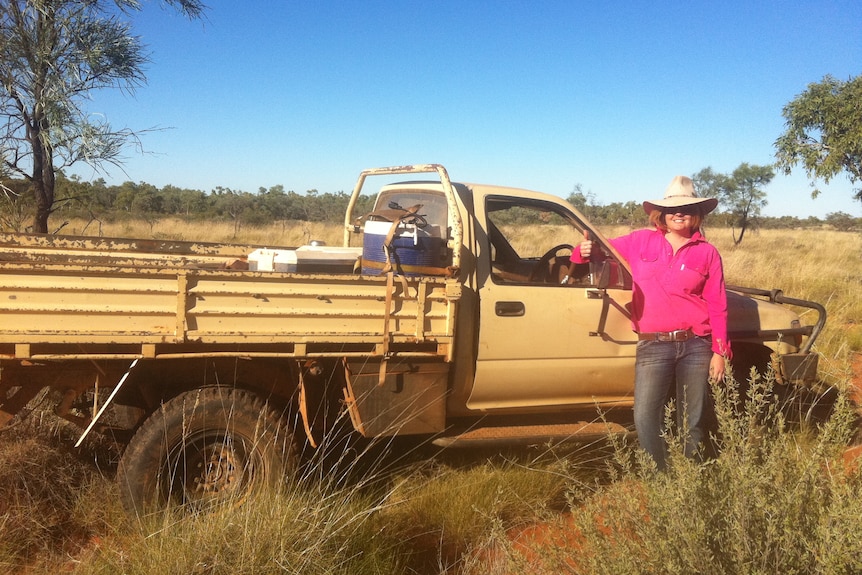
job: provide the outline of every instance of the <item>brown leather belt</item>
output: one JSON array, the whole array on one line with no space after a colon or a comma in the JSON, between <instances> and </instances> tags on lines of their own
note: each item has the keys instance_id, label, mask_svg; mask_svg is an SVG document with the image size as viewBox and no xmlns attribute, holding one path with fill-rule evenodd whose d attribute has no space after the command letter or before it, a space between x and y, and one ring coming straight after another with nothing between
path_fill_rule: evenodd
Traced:
<instances>
[{"instance_id":1,"label":"brown leather belt","mask_svg":"<svg viewBox=\"0 0 862 575\"><path fill-rule=\"evenodd\" d=\"M690 329L678 330L668 332L654 332L638 333L638 339L642 341L653 341L676 342L686 341L695 337L695 335Z\"/></svg>"}]
</instances>

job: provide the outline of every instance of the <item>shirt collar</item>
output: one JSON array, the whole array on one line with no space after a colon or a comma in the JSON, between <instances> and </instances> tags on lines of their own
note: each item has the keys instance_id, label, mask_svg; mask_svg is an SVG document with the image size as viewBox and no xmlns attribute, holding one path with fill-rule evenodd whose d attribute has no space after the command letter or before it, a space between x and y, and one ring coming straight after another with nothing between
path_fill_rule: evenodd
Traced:
<instances>
[{"instance_id":1,"label":"shirt collar","mask_svg":"<svg viewBox=\"0 0 862 575\"><path fill-rule=\"evenodd\" d=\"M700 230L695 230L692 235L689 242L690 243L702 241L706 241ZM663 236L667 233L656 227L655 231L659 233Z\"/></svg>"}]
</instances>

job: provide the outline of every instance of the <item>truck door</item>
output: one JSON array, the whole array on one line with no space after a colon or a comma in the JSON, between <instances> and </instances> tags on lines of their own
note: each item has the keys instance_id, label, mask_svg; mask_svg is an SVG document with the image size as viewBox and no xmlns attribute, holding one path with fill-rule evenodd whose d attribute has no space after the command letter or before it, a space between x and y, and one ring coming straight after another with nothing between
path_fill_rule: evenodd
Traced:
<instances>
[{"instance_id":1,"label":"truck door","mask_svg":"<svg viewBox=\"0 0 862 575\"><path fill-rule=\"evenodd\" d=\"M563 205L539 199L486 196L484 206L476 206L477 221L487 235L487 247L477 261L480 313L476 373L468 405L472 409L518 408L625 403L632 399L636 337L632 330L626 306L631 300L631 280L627 269L610 254L603 264L581 264L569 270L569 257L573 248L584 236L585 225ZM604 264L610 275L608 289L599 289L598 270Z\"/></svg>"}]
</instances>

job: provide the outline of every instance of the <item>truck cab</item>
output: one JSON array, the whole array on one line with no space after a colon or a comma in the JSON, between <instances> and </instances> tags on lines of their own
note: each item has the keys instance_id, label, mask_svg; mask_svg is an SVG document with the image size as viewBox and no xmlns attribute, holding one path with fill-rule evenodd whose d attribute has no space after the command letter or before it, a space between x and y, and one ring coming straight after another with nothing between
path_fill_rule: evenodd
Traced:
<instances>
[{"instance_id":1,"label":"truck cab","mask_svg":"<svg viewBox=\"0 0 862 575\"><path fill-rule=\"evenodd\" d=\"M445 411L448 424L462 420L467 427L476 425L476 419L486 422L497 421L506 427L542 421L579 421L603 412L629 408L633 401L634 361L637 338L631 327L632 278L628 264L613 248L608 240L578 210L558 197L527 190L482 184L450 183L445 174L438 180L411 180L384 185L378 193L375 211L412 208L425 224L445 229L454 267L452 280L460 284L454 352ZM729 327L740 378L753 366L764 372L773 364L781 380L803 382L816 371L816 356L802 343L803 337L812 342L826 317L821 308L818 326L801 326L797 313L780 303L789 303L780 292L738 289L729 293ZM603 253L600 263L571 264L572 249L586 236L597 242ZM818 308L819 304L789 300L797 305ZM438 171L443 168L432 165L425 168Z\"/></svg>"}]
</instances>

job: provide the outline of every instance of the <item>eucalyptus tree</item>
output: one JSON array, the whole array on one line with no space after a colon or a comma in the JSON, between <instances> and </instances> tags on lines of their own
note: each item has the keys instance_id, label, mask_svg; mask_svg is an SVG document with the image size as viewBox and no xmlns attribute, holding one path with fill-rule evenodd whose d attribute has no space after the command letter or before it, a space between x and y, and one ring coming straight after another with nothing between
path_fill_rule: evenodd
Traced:
<instances>
[{"instance_id":1,"label":"eucalyptus tree","mask_svg":"<svg viewBox=\"0 0 862 575\"><path fill-rule=\"evenodd\" d=\"M862 218L857 218L845 212L840 211L828 213L825 218L825 222L830 225L835 229L839 231L849 231L862 228Z\"/></svg>"},{"instance_id":2,"label":"eucalyptus tree","mask_svg":"<svg viewBox=\"0 0 862 575\"><path fill-rule=\"evenodd\" d=\"M92 91L109 88L133 91L146 81L143 67L149 59L140 38L134 35L128 17L143 8L139 0L0 0L0 157L7 171L29 181L35 198L34 232L47 234L49 217L54 205L56 176L59 171L78 162L84 162L99 170L107 164L122 164L121 152L126 145L139 142L140 131L113 128L108 122L88 112L86 106ZM200 0L162 0L189 18L201 18L206 7Z\"/></svg>"},{"instance_id":3,"label":"eucalyptus tree","mask_svg":"<svg viewBox=\"0 0 862 575\"><path fill-rule=\"evenodd\" d=\"M761 208L767 205L766 194L763 188L771 182L775 174L772 166L760 166L742 163L730 174L715 173L709 166L691 177L701 195L717 198L723 211L731 215L731 224L734 228L734 244L738 246L743 240L746 230L754 224L761 213ZM740 229L736 235L736 227Z\"/></svg>"},{"instance_id":4,"label":"eucalyptus tree","mask_svg":"<svg viewBox=\"0 0 862 575\"><path fill-rule=\"evenodd\" d=\"M818 83L812 83L783 108L782 114L786 122L785 131L775 142L777 167L788 175L797 164L802 165L810 179L821 179L827 183L834 177L843 172L853 184L862 184L862 75L843 81L827 75ZM862 201L862 186L854 190L855 198ZM812 195L816 197L820 192L815 188Z\"/></svg>"}]
</instances>

